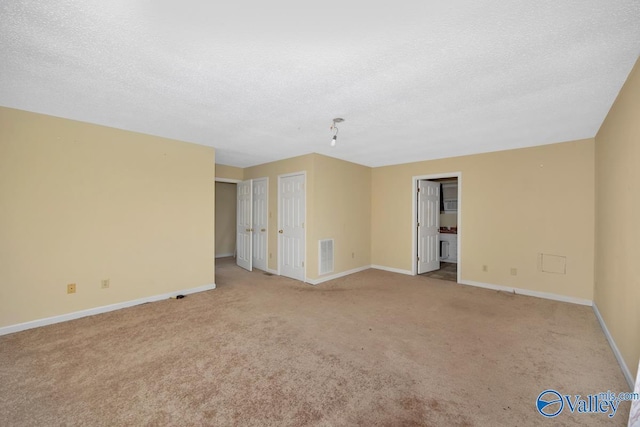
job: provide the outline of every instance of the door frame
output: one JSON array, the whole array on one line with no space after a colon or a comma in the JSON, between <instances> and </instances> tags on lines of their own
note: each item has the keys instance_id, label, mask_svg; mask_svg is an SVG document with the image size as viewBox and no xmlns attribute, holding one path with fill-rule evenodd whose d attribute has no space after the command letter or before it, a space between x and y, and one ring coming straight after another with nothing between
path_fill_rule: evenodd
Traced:
<instances>
[{"instance_id":1,"label":"door frame","mask_svg":"<svg viewBox=\"0 0 640 427\"><path fill-rule=\"evenodd\" d=\"M411 255L412 275L417 275L417 244L418 240L417 217L417 193L418 181L423 180L432 180L446 178L457 178L458 186L458 217L457 221L459 233L456 236L457 240L458 254L457 282L461 283L461 274L463 258L462 253L462 244L461 246L463 232L462 223L462 171L454 172L412 176L412 189L411 193L412 207L411 235L412 237L412 248Z\"/></svg>"},{"instance_id":2,"label":"door frame","mask_svg":"<svg viewBox=\"0 0 640 427\"><path fill-rule=\"evenodd\" d=\"M215 257L215 217L216 213L215 198L215 183L218 182L223 183L236 184L236 192L237 190L237 184L243 181L242 180L226 178L215 177L214 180L214 259ZM234 251L233 258L235 259L237 256L237 241L235 246L234 244ZM234 227L235 232L237 233L237 217L236 218L236 223ZM237 194L236 196L236 204L237 202ZM237 212L236 215L237 216Z\"/></svg>"},{"instance_id":3,"label":"door frame","mask_svg":"<svg viewBox=\"0 0 640 427\"><path fill-rule=\"evenodd\" d=\"M276 212L277 216L277 230L276 229L277 237L277 273L279 277L281 274L281 264L280 253L282 244L280 235L278 232L281 228L281 218L280 214L281 198L281 179L289 177L303 175L304 179L304 243L303 248L304 252L303 261L304 265L303 270L303 283L307 283L307 251L308 231L307 214L307 173L305 169L304 171L283 174L277 175L277 208Z\"/></svg>"}]
</instances>

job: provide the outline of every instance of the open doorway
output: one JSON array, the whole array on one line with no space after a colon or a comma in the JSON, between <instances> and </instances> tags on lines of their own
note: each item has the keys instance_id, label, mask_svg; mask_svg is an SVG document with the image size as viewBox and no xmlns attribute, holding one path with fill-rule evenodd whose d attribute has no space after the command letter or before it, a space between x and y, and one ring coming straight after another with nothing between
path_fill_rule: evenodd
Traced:
<instances>
[{"instance_id":1,"label":"open doorway","mask_svg":"<svg viewBox=\"0 0 640 427\"><path fill-rule=\"evenodd\" d=\"M215 184L215 258L222 258L235 256L236 250L236 201L237 183L216 181Z\"/></svg>"},{"instance_id":2,"label":"open doorway","mask_svg":"<svg viewBox=\"0 0 640 427\"><path fill-rule=\"evenodd\" d=\"M462 235L461 218L461 191L462 177L460 172L419 176L413 177L413 224L412 273L456 282L460 281L461 260L460 251Z\"/></svg>"}]
</instances>

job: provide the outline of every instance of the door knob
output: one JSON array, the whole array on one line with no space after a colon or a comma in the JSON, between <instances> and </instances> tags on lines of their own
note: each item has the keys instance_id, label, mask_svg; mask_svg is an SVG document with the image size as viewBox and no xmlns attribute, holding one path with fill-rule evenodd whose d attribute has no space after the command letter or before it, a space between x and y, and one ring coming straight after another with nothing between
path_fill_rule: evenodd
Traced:
<instances>
[{"instance_id":1,"label":"door knob","mask_svg":"<svg viewBox=\"0 0 640 427\"><path fill-rule=\"evenodd\" d=\"M263 228L262 227L261 232L265 232L266 230L267 229Z\"/></svg>"},{"instance_id":2,"label":"door knob","mask_svg":"<svg viewBox=\"0 0 640 427\"><path fill-rule=\"evenodd\" d=\"M278 230L278 233L283 234L283 230L281 229L282 230Z\"/></svg>"},{"instance_id":3,"label":"door knob","mask_svg":"<svg viewBox=\"0 0 640 427\"><path fill-rule=\"evenodd\" d=\"M249 232L252 230L249 228L248 228L244 231Z\"/></svg>"}]
</instances>

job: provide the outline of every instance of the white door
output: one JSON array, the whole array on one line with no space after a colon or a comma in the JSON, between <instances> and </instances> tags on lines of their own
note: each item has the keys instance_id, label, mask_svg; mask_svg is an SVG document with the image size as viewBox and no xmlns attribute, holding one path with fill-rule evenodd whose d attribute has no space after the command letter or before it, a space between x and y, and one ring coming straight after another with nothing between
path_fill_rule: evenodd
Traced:
<instances>
[{"instance_id":1,"label":"white door","mask_svg":"<svg viewBox=\"0 0 640 427\"><path fill-rule=\"evenodd\" d=\"M252 248L253 246L252 263L253 267L265 271L267 270L267 244L268 204L268 178L253 180L252 223L253 237Z\"/></svg>"},{"instance_id":2,"label":"white door","mask_svg":"<svg viewBox=\"0 0 640 427\"><path fill-rule=\"evenodd\" d=\"M237 261L237 265L250 271L252 270L252 234L251 230L252 226L252 182L249 180L237 184L237 220L236 224L237 230L236 235Z\"/></svg>"},{"instance_id":3,"label":"white door","mask_svg":"<svg viewBox=\"0 0 640 427\"><path fill-rule=\"evenodd\" d=\"M289 176L279 177L278 188L278 218L279 228L278 251L279 274L302 281L306 278L304 265L305 253L305 174L298 174Z\"/></svg>"},{"instance_id":4,"label":"white door","mask_svg":"<svg viewBox=\"0 0 640 427\"><path fill-rule=\"evenodd\" d=\"M439 252L439 246L440 184L434 182L423 180L418 181L417 206L417 235L418 249L417 253L418 257L418 274L440 269Z\"/></svg>"}]
</instances>

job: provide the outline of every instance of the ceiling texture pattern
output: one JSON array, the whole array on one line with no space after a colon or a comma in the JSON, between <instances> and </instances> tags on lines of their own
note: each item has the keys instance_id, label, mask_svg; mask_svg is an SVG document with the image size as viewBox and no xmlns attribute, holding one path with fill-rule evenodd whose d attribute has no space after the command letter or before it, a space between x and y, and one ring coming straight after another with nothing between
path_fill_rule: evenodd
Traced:
<instances>
[{"instance_id":1,"label":"ceiling texture pattern","mask_svg":"<svg viewBox=\"0 0 640 427\"><path fill-rule=\"evenodd\" d=\"M232 2L148 0L51 0L47 1L3 0L0 4L0 105L212 146L218 163L242 167L314 152L370 166L379 166L594 137L640 52L640 0L544 0L527 2L510 0L444 1L327 1L323 2L238 0ZM330 147L332 119L343 116L336 147Z\"/></svg>"}]
</instances>

